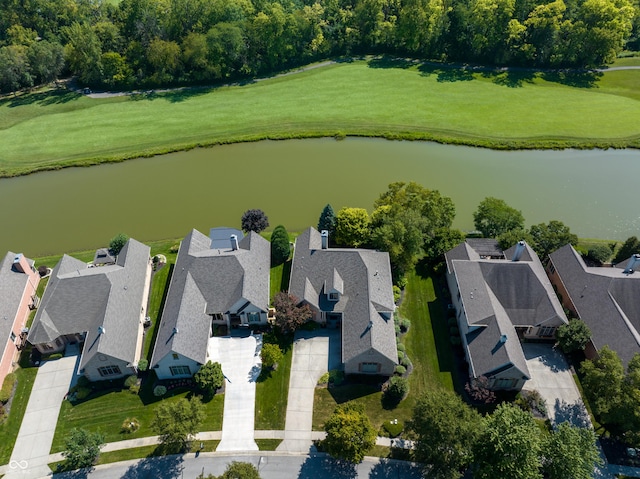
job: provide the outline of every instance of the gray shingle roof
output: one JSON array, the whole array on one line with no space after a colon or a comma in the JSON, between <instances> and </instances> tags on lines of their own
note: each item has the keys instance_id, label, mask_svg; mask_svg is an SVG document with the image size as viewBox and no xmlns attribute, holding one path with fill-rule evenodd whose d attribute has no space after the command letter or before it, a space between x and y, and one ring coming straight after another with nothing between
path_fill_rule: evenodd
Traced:
<instances>
[{"instance_id":1,"label":"gray shingle roof","mask_svg":"<svg viewBox=\"0 0 640 479\"><path fill-rule=\"evenodd\" d=\"M269 242L256 233L251 232L239 241L238 250L232 251L228 233L237 229L211 229L211 236L215 241L194 229L182 241L173 274L152 359L152 366L172 351L201 363L206 362L207 345L211 323L211 313L225 313L242 298L267 312L269 301L270 248ZM221 235L227 238L225 242Z\"/></svg>"},{"instance_id":2,"label":"gray shingle roof","mask_svg":"<svg viewBox=\"0 0 640 479\"><path fill-rule=\"evenodd\" d=\"M50 342L62 335L86 332L85 344L80 365L80 370L95 354L106 354L130 362L135 360L136 349L150 248L131 238L126 244L118 256L116 264L102 267L88 268L85 263L65 254L53 271L27 340L33 344ZM104 334L98 334L98 326L104 327Z\"/></svg>"},{"instance_id":3,"label":"gray shingle roof","mask_svg":"<svg viewBox=\"0 0 640 479\"><path fill-rule=\"evenodd\" d=\"M630 361L633 355L640 352L640 273L636 271L628 275L623 273L626 262L622 263L623 268L599 267L587 267L580 256L571 245L566 245L550 254L550 259L576 308L579 316L587 325L591 331L593 344L599 349L606 345L617 352L625 365Z\"/></svg>"},{"instance_id":4,"label":"gray shingle roof","mask_svg":"<svg viewBox=\"0 0 640 479\"><path fill-rule=\"evenodd\" d=\"M467 336L472 367L476 376L489 375L510 362L529 377L525 358L514 327L541 326L557 326L566 322L566 317L540 262L531 248L527 244L519 261L512 261L508 259L483 259L466 241L446 253L448 272L455 275L468 322L472 330ZM505 254L505 258L512 258L514 249L510 248ZM501 344L500 339L504 334L508 340Z\"/></svg>"},{"instance_id":5,"label":"gray shingle roof","mask_svg":"<svg viewBox=\"0 0 640 479\"><path fill-rule=\"evenodd\" d=\"M0 263L0 340L3 348L10 336L15 319L21 304L22 298L29 280L29 276L13 268L13 264L16 253L9 251ZM30 265L34 264L32 260L27 260Z\"/></svg>"},{"instance_id":6,"label":"gray shingle roof","mask_svg":"<svg viewBox=\"0 0 640 479\"><path fill-rule=\"evenodd\" d=\"M289 288L290 293L323 311L342 312L342 361L346 362L362 353L373 349L397 363L397 352L393 319L391 314L395 309L389 258L387 253L363 249L341 249L337 248L321 249L321 237L319 232L313 228L309 228L297 237ZM337 302L329 301L326 296L329 286L344 290ZM387 313L390 319L384 319L380 313Z\"/></svg>"}]
</instances>

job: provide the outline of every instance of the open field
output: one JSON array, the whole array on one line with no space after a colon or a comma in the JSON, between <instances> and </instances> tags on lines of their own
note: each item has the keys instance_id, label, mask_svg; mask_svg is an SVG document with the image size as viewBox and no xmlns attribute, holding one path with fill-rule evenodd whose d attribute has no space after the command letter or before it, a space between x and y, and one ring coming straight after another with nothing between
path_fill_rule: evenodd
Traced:
<instances>
[{"instance_id":1,"label":"open field","mask_svg":"<svg viewBox=\"0 0 640 479\"><path fill-rule=\"evenodd\" d=\"M148 95L95 99L63 90L6 98L0 102L0 175L8 176L73 164L88 164L167 152L202 145L273 138L357 135L429 140L501 148L616 147L640 147L640 89L640 70L576 74L519 72L473 72L461 69L382 59L338 64L258 82L208 89L191 89Z\"/></svg>"}]
</instances>

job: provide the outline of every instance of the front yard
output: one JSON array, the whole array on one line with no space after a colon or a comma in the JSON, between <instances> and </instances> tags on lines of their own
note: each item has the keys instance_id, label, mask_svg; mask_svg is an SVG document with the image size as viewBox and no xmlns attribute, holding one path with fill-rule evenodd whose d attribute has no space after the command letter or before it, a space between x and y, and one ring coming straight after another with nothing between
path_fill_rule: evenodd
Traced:
<instances>
[{"instance_id":1,"label":"front yard","mask_svg":"<svg viewBox=\"0 0 640 479\"><path fill-rule=\"evenodd\" d=\"M411 327L403 339L407 353L413 364L413 371L409 377L410 390L408 395L396 408L388 410L382 406L382 395L377 384L350 384L329 388L317 388L315 394L313 425L313 430L322 430L325 422L338 404L352 400L363 404L368 415L376 428L380 429L384 422L396 419L403 423L410 419L416 399L429 388L440 388L453 389L452 371L456 368L450 343L442 301L437 296L433 278L419 268L410 274L403 301L400 309L401 315L411 320Z\"/></svg>"}]
</instances>

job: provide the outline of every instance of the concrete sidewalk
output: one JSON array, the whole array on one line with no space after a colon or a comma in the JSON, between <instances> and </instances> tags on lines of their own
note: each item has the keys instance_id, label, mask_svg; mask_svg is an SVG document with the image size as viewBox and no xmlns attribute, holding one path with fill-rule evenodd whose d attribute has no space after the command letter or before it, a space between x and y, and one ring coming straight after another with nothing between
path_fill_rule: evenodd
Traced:
<instances>
[{"instance_id":1,"label":"concrete sidewalk","mask_svg":"<svg viewBox=\"0 0 640 479\"><path fill-rule=\"evenodd\" d=\"M256 380L261 370L261 336L251 336L243 338L210 338L209 352L211 360L220 362L226 380L225 389L223 421L221 439L216 451L259 451L254 439L254 432Z\"/></svg>"},{"instance_id":2,"label":"concrete sidewalk","mask_svg":"<svg viewBox=\"0 0 640 479\"><path fill-rule=\"evenodd\" d=\"M47 465L49 461L49 455L58 419L61 404L69 389L77 364L77 349L69 351L68 355L57 360L47 361L40 366L35 379L32 391L4 479L28 479L41 477L51 473L50 469Z\"/></svg>"},{"instance_id":3,"label":"concrete sidewalk","mask_svg":"<svg viewBox=\"0 0 640 479\"><path fill-rule=\"evenodd\" d=\"M293 452L300 453L309 452L314 438L312 431L313 407L315 389L318 379L332 367L338 367L340 363L340 349L335 347L330 351L330 344L341 340L339 331L322 330L322 331L296 333L294 345L287 405L284 440L276 450L280 452Z\"/></svg>"}]
</instances>

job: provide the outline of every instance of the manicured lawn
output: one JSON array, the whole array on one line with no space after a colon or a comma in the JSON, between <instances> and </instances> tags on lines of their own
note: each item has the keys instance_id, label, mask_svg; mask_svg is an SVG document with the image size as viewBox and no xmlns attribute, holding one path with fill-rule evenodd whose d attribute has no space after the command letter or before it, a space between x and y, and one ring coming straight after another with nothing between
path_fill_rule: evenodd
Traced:
<instances>
[{"instance_id":1,"label":"manicured lawn","mask_svg":"<svg viewBox=\"0 0 640 479\"><path fill-rule=\"evenodd\" d=\"M282 441L281 439L257 439L255 441L258 446L260 451L275 451Z\"/></svg>"},{"instance_id":2,"label":"manicured lawn","mask_svg":"<svg viewBox=\"0 0 640 479\"><path fill-rule=\"evenodd\" d=\"M607 72L603 74L559 75L527 73L475 73L437 66L423 66L386 60L372 60L338 64L288 76L237 86L176 91L142 98L122 97L98 100L67 92L40 93L16 98L9 97L0 102L0 174L10 175L41 168L126 158L204 145L256 139L353 135L424 139L498 147L617 146L640 145L640 106L638 86L640 71Z\"/></svg>"},{"instance_id":3,"label":"manicured lawn","mask_svg":"<svg viewBox=\"0 0 640 479\"><path fill-rule=\"evenodd\" d=\"M405 422L410 418L417 397L426 390L436 388L453 389L452 373L454 365L451 347L449 343L445 317L441 302L436 296L432 278L423 273L412 272L409 277L404 299L400 309L402 315L411 320L411 327L403 341L414 368L409 378L410 390L409 395L395 409L385 410L381 404L382 394L375 385L352 384L329 389L317 388L315 394L313 425L314 430L322 430L325 422L337 404L352 400L364 404L367 414L378 430L384 422L395 419Z\"/></svg>"},{"instance_id":4,"label":"manicured lawn","mask_svg":"<svg viewBox=\"0 0 640 479\"><path fill-rule=\"evenodd\" d=\"M174 265L172 262L165 265L153 275L149 300L148 315L151 318L152 324L145 332L144 344L142 356L150 361L164 305L169 286L169 284Z\"/></svg>"},{"instance_id":5,"label":"manicured lawn","mask_svg":"<svg viewBox=\"0 0 640 479\"><path fill-rule=\"evenodd\" d=\"M290 344L285 350L283 347L284 357L280 362L277 369L269 372L263 371L256 384L255 419L255 430L281 430L285 429L286 410L288 397L289 381L293 348Z\"/></svg>"},{"instance_id":6,"label":"manicured lawn","mask_svg":"<svg viewBox=\"0 0 640 479\"><path fill-rule=\"evenodd\" d=\"M11 406L10 414L6 420L0 424L0 465L8 463L18 434L37 372L37 368L28 366L29 351L25 350L22 354L20 363L23 367L19 367L15 372L17 379L17 384L16 389Z\"/></svg>"},{"instance_id":7,"label":"manicured lawn","mask_svg":"<svg viewBox=\"0 0 640 479\"><path fill-rule=\"evenodd\" d=\"M279 291L288 291L288 286L291 269L292 260L289 260L284 263L279 265L273 266L270 271L270 299L273 300L273 298Z\"/></svg>"},{"instance_id":8,"label":"manicured lawn","mask_svg":"<svg viewBox=\"0 0 640 479\"><path fill-rule=\"evenodd\" d=\"M110 442L156 435L151 428L151 422L156 408L160 401L143 403L143 397L149 398L152 394L142 392L142 396L131 394L128 390L106 392L74 406L68 401L63 401L51 452L58 452L64 449L64 439L69 431L74 428L84 428L91 431L100 431L106 436L106 442ZM202 426L201 431L221 430L224 395L216 395L212 400L205 404L206 418ZM140 423L140 429L132 434L121 434L121 426L126 417L137 418ZM162 400L173 401L188 396L188 392L183 392Z\"/></svg>"}]
</instances>

